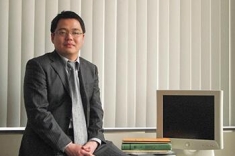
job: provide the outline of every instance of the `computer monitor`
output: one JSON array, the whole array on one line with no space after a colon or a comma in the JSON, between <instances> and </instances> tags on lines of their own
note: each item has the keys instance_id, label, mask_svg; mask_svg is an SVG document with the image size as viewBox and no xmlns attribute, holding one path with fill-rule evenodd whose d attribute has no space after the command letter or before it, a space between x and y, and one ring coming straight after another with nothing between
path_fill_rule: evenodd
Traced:
<instances>
[{"instance_id":1,"label":"computer monitor","mask_svg":"<svg viewBox=\"0 0 235 156\"><path fill-rule=\"evenodd\" d=\"M172 143L172 148L177 154L177 156L213 156L215 149L223 149L223 91L219 90L157 90L157 137L161 137L170 138Z\"/></svg>"}]
</instances>

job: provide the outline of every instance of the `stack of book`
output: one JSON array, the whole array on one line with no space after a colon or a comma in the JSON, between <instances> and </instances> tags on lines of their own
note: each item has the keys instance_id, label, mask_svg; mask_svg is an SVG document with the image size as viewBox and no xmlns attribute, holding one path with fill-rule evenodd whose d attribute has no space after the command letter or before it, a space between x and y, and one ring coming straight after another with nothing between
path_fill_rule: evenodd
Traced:
<instances>
[{"instance_id":1,"label":"stack of book","mask_svg":"<svg viewBox=\"0 0 235 156\"><path fill-rule=\"evenodd\" d=\"M138 156L139 155L143 156L144 155L149 156L153 155L170 156L175 156L175 154L172 150L172 146L171 142L169 138L124 138L122 141L121 150L130 155L134 155Z\"/></svg>"}]
</instances>

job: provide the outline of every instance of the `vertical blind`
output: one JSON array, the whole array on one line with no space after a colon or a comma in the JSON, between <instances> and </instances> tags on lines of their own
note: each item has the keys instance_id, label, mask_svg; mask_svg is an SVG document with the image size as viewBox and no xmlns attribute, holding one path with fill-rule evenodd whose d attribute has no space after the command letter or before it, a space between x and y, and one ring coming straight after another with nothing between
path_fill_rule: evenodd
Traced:
<instances>
[{"instance_id":1,"label":"vertical blind","mask_svg":"<svg viewBox=\"0 0 235 156\"><path fill-rule=\"evenodd\" d=\"M81 56L98 65L102 105L105 112L104 121L104 127L110 128L121 127L156 127L156 89L220 89L224 91L224 126L235 126L235 45L235 1L229 0L39 0L0 0L0 106L0 127L24 127L27 120L24 105L22 88L26 62L30 59L48 52L53 51L54 47L50 40L50 22L61 10L72 10L79 14L84 20L87 31L85 35L85 44L81 51Z\"/></svg>"}]
</instances>

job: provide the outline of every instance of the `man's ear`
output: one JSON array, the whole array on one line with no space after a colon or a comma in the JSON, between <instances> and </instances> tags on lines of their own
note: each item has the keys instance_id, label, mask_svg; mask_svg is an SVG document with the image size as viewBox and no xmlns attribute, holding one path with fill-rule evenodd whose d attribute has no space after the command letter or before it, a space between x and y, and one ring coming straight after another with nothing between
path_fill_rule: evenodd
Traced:
<instances>
[{"instance_id":1,"label":"man's ear","mask_svg":"<svg viewBox=\"0 0 235 156\"><path fill-rule=\"evenodd\" d=\"M81 44L84 44L85 34L83 34L82 38L83 36L83 42L82 40L83 43Z\"/></svg>"},{"instance_id":2,"label":"man's ear","mask_svg":"<svg viewBox=\"0 0 235 156\"><path fill-rule=\"evenodd\" d=\"M53 33L51 33L51 41L54 45L54 40L55 34Z\"/></svg>"}]
</instances>

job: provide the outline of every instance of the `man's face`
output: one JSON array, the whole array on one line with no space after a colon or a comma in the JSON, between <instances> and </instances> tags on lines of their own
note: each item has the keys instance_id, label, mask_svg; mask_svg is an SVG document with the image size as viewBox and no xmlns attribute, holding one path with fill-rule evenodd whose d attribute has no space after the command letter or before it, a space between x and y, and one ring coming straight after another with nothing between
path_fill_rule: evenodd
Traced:
<instances>
[{"instance_id":1,"label":"man's face","mask_svg":"<svg viewBox=\"0 0 235 156\"><path fill-rule=\"evenodd\" d=\"M78 56L79 51L81 48L84 42L84 36L80 23L75 19L62 19L60 20L59 21L57 27L54 33L51 34L51 39L57 52L61 55L71 60L76 60Z\"/></svg>"}]
</instances>

